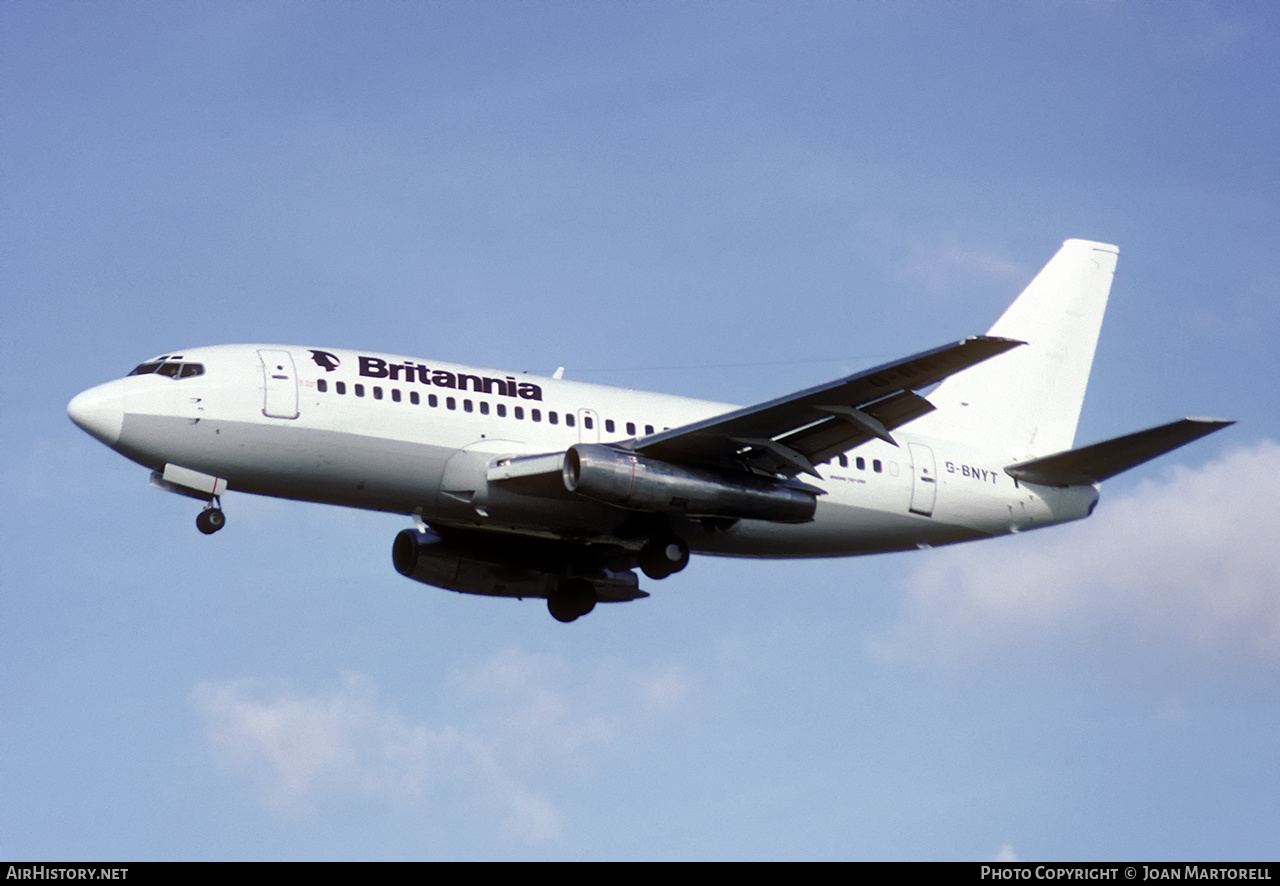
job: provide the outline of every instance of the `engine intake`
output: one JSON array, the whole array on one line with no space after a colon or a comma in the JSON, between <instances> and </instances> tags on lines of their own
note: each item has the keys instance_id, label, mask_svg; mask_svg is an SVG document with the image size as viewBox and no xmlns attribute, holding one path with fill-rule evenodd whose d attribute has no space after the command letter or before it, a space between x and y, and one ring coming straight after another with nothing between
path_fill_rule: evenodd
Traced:
<instances>
[{"instance_id":1,"label":"engine intake","mask_svg":"<svg viewBox=\"0 0 1280 886\"><path fill-rule=\"evenodd\" d=\"M788 483L743 472L679 465L651 458L632 452L598 444L576 444L567 451L563 466L563 482L568 491L596 501L637 511L762 520L785 523L802 523L812 521L816 508L816 494Z\"/></svg>"}]
</instances>

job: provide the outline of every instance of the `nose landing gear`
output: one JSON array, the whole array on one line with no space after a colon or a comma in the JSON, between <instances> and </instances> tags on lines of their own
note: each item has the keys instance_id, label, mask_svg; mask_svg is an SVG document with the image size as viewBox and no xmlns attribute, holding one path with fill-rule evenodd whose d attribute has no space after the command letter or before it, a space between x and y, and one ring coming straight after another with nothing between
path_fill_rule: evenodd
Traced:
<instances>
[{"instance_id":1,"label":"nose landing gear","mask_svg":"<svg viewBox=\"0 0 1280 886\"><path fill-rule=\"evenodd\" d=\"M207 535L212 534L223 528L226 522L225 515L216 500L197 515L196 525L200 532Z\"/></svg>"}]
</instances>

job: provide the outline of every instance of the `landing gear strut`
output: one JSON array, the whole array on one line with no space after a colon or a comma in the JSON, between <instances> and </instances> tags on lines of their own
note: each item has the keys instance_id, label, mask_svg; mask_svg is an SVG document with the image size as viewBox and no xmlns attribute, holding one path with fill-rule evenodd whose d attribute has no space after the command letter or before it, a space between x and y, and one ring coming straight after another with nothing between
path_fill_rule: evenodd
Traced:
<instances>
[{"instance_id":1,"label":"landing gear strut","mask_svg":"<svg viewBox=\"0 0 1280 886\"><path fill-rule=\"evenodd\" d=\"M689 548L685 542L674 535L653 538L639 553L639 565L645 575L655 580L664 578L685 568L689 560Z\"/></svg>"},{"instance_id":2,"label":"landing gear strut","mask_svg":"<svg viewBox=\"0 0 1280 886\"><path fill-rule=\"evenodd\" d=\"M196 523L198 530L206 535L215 533L225 525L226 519L222 510L215 504L211 503L209 507L200 512L196 519Z\"/></svg>"},{"instance_id":3,"label":"landing gear strut","mask_svg":"<svg viewBox=\"0 0 1280 886\"><path fill-rule=\"evenodd\" d=\"M554 618L561 622L568 623L592 611L596 605L597 597L595 586L587 579L580 577L573 577L562 580L547 599L548 610Z\"/></svg>"}]
</instances>

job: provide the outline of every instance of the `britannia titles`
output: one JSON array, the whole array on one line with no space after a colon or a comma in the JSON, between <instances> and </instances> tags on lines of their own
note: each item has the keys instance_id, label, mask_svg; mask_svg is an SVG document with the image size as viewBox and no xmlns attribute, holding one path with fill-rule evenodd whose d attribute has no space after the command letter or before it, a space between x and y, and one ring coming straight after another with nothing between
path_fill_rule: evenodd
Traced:
<instances>
[{"instance_id":1,"label":"britannia titles","mask_svg":"<svg viewBox=\"0 0 1280 886\"><path fill-rule=\"evenodd\" d=\"M431 369L411 361L392 363L377 357L359 356L359 374L364 377L409 382L464 391L468 390L468 384L473 392L531 400L542 400L541 386L531 382L518 382L514 377L496 378Z\"/></svg>"}]
</instances>

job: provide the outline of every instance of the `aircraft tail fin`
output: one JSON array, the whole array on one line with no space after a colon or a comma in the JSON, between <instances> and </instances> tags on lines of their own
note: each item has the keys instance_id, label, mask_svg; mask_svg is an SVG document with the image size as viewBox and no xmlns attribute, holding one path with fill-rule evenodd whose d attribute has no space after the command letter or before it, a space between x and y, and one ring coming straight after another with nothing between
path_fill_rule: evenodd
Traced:
<instances>
[{"instance_id":1,"label":"aircraft tail fin","mask_svg":"<svg viewBox=\"0 0 1280 886\"><path fill-rule=\"evenodd\" d=\"M1015 458L1027 458L1071 449L1118 256L1117 246L1076 239L1068 240L990 329L989 335L1025 341L1027 345L946 379L928 398L938 410L915 426L921 430L1006 453Z\"/></svg>"},{"instance_id":2,"label":"aircraft tail fin","mask_svg":"<svg viewBox=\"0 0 1280 886\"><path fill-rule=\"evenodd\" d=\"M1088 485L1102 481L1234 423L1228 420L1204 418L1186 418L1175 422L1083 447L1012 465L1005 469L1006 473L1022 481L1055 486Z\"/></svg>"}]
</instances>

